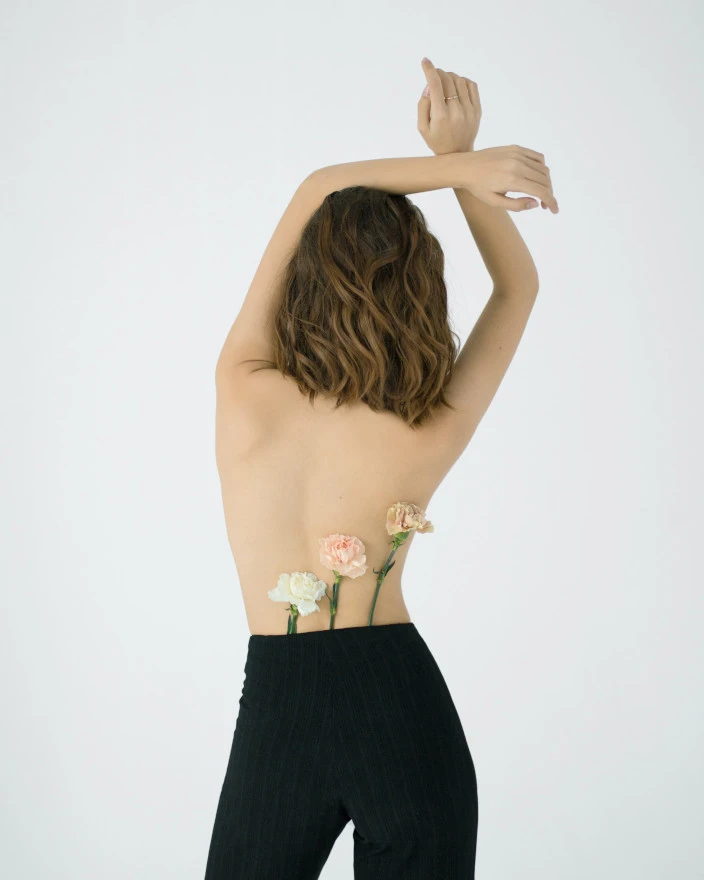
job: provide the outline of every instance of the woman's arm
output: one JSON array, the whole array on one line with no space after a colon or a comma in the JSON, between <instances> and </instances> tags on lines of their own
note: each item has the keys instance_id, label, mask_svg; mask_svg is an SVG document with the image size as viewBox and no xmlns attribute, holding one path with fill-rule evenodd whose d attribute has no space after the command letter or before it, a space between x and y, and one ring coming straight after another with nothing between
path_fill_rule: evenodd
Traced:
<instances>
[{"instance_id":1,"label":"woman's arm","mask_svg":"<svg viewBox=\"0 0 704 880\"><path fill-rule=\"evenodd\" d=\"M545 188L534 170L539 154L517 147L500 147L478 152L458 152L431 156L376 159L325 166L311 173L300 184L283 214L263 255L239 313L229 332L220 354L217 374L229 376L233 367L251 358L268 358L271 352L273 315L279 301L281 275L299 241L302 229L329 193L350 186L359 185L404 195L446 188L468 189L478 199L515 205L525 201L509 199L499 193L507 191L542 192Z\"/></svg>"},{"instance_id":2,"label":"woman's arm","mask_svg":"<svg viewBox=\"0 0 704 880\"><path fill-rule=\"evenodd\" d=\"M483 151L481 159L475 151L460 151L421 157L376 159L327 166L313 172L308 179L319 192L320 201L331 192L356 184L405 195L444 188L453 188L481 256L497 290L514 293L526 288L534 289L538 286L537 270L527 247L507 210L488 204L470 191L469 187L487 187L487 192L492 189L482 178L493 178L508 158L500 152L515 149L509 147ZM515 186L517 191L540 191L536 180L506 181L506 187ZM522 208L526 201L506 199L505 204Z\"/></svg>"},{"instance_id":3,"label":"woman's arm","mask_svg":"<svg viewBox=\"0 0 704 880\"><path fill-rule=\"evenodd\" d=\"M519 295L525 292L532 294L538 290L539 282L537 270L529 249L508 211L498 207L493 207L483 202L466 189L455 187L454 192L477 248L494 286L494 292L505 294Z\"/></svg>"},{"instance_id":4,"label":"woman's arm","mask_svg":"<svg viewBox=\"0 0 704 880\"><path fill-rule=\"evenodd\" d=\"M511 148L510 170L520 169L516 179L502 180L493 163L507 148L473 151L481 114L481 103L477 83L470 79L446 72L424 58L423 65L428 85L419 102L419 130L428 146L440 155L464 151L475 160L474 171L494 180L491 199L477 198L477 185L454 187L455 193L472 235L494 285L493 291L454 363L452 377L445 390L447 400L456 407L456 411L444 410L438 415L436 425L444 437L454 461L467 445L495 395L514 356L537 298L539 283L537 270L527 246L509 214L509 210L523 210L531 203L537 208L537 200L520 198L516 201L501 195L509 191L530 193L538 198L543 206L558 214L559 208L553 193L549 170L540 152ZM458 95L457 103L448 108L446 96Z\"/></svg>"},{"instance_id":5,"label":"woman's arm","mask_svg":"<svg viewBox=\"0 0 704 880\"><path fill-rule=\"evenodd\" d=\"M467 162L466 156L459 153L448 153L443 155L416 157L388 158L365 160L325 166L313 172L307 179L314 180L321 189L322 199L331 192L353 186L359 185L404 195L453 187L463 184L466 174L462 173Z\"/></svg>"}]
</instances>

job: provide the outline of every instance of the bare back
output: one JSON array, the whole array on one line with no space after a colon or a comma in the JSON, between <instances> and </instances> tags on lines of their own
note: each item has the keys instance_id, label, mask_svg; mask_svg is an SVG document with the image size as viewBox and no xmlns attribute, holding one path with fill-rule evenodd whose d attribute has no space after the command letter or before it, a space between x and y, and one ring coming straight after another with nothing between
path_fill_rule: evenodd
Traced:
<instances>
[{"instance_id":1,"label":"bare back","mask_svg":"<svg viewBox=\"0 0 704 880\"><path fill-rule=\"evenodd\" d=\"M368 569L362 577L341 580L335 628L366 625L379 571L389 554L392 541L385 528L386 512L395 501L410 501L424 509L461 450L443 441L443 431L434 420L414 431L393 413L374 413L364 402L334 410L334 400L318 396L313 404L300 391L292 380L271 369L248 374L243 368L238 378L222 380L217 389L216 452L227 532L241 586L250 633L285 634L288 616L285 604L272 601L267 595L283 572L309 571L331 586L335 576L319 562L318 539L334 533L357 536L365 545ZM384 580L374 612L375 625L411 620L402 595L402 574L412 540L432 540L432 535L412 535L395 553L395 564ZM298 618L297 632L328 629L330 615L316 612ZM321 612L327 611L327 598L320 601Z\"/></svg>"}]
</instances>

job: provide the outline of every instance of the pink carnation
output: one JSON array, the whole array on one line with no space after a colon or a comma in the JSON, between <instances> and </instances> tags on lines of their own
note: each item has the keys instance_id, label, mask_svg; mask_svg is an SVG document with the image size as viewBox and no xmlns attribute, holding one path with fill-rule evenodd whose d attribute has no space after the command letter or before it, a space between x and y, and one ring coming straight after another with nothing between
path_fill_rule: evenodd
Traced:
<instances>
[{"instance_id":1,"label":"pink carnation","mask_svg":"<svg viewBox=\"0 0 704 880\"><path fill-rule=\"evenodd\" d=\"M367 569L365 547L358 537L336 534L332 534L325 538L319 538L320 556L320 563L327 568L336 571L343 576L354 578L364 575Z\"/></svg>"},{"instance_id":2,"label":"pink carnation","mask_svg":"<svg viewBox=\"0 0 704 880\"><path fill-rule=\"evenodd\" d=\"M401 532L416 531L422 533L434 531L434 525L426 518L422 509L413 503L398 501L388 509L386 520L386 530L389 535L394 535Z\"/></svg>"}]
</instances>

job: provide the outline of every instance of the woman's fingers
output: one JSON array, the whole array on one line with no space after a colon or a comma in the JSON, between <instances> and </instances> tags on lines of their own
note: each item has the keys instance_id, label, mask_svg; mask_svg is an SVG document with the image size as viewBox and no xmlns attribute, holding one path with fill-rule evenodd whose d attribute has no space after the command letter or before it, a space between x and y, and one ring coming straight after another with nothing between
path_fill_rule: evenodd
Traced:
<instances>
[{"instance_id":1,"label":"woman's fingers","mask_svg":"<svg viewBox=\"0 0 704 880\"><path fill-rule=\"evenodd\" d=\"M442 99L442 103L445 108L447 108L447 104L452 102L446 102L444 98L455 93L453 90L454 84L452 79L449 74L442 69L436 67L436 71L441 81L442 93L441 91Z\"/></svg>"},{"instance_id":2,"label":"woman's fingers","mask_svg":"<svg viewBox=\"0 0 704 880\"><path fill-rule=\"evenodd\" d=\"M442 82L443 98L442 102L449 113L454 113L462 107L469 109L468 95L464 94L458 83L462 79L451 72L447 72L440 68L435 68ZM451 97L456 95L460 97Z\"/></svg>"},{"instance_id":3,"label":"woman's fingers","mask_svg":"<svg viewBox=\"0 0 704 880\"><path fill-rule=\"evenodd\" d=\"M535 188L532 189L522 185L521 190L539 196L544 207L550 207L554 214L559 212L559 207L552 190L552 184L549 167L544 164L544 155L536 151L514 145L523 166L522 175L526 181ZM535 190L536 186L543 188Z\"/></svg>"},{"instance_id":4,"label":"woman's fingers","mask_svg":"<svg viewBox=\"0 0 704 880\"><path fill-rule=\"evenodd\" d=\"M471 105L468 92L463 78L451 71L447 73L452 90L445 96L449 99L451 95L456 95L460 97L446 101L449 106L456 103L460 106L469 109Z\"/></svg>"},{"instance_id":5,"label":"woman's fingers","mask_svg":"<svg viewBox=\"0 0 704 880\"><path fill-rule=\"evenodd\" d=\"M481 105L477 83L468 78L462 77L467 86L471 103L477 115L481 116Z\"/></svg>"},{"instance_id":6,"label":"woman's fingers","mask_svg":"<svg viewBox=\"0 0 704 880\"><path fill-rule=\"evenodd\" d=\"M422 59L422 66L429 89L429 95L431 103L431 111L434 116L443 109L445 104L442 81L438 71L428 59Z\"/></svg>"},{"instance_id":7,"label":"woman's fingers","mask_svg":"<svg viewBox=\"0 0 704 880\"><path fill-rule=\"evenodd\" d=\"M457 92L460 96L460 104L468 109L472 109L473 106L469 89L468 84L465 78L459 77L456 82L456 86Z\"/></svg>"},{"instance_id":8,"label":"woman's fingers","mask_svg":"<svg viewBox=\"0 0 704 880\"><path fill-rule=\"evenodd\" d=\"M516 185L515 189L537 197L541 201L546 203L553 209L557 209L557 202L553 194L550 186L546 184L537 182L529 178L525 178Z\"/></svg>"},{"instance_id":9,"label":"woman's fingers","mask_svg":"<svg viewBox=\"0 0 704 880\"><path fill-rule=\"evenodd\" d=\"M549 171L546 166L539 165L535 163L523 162L520 173L529 179L534 180L540 183L545 183L550 186L551 186Z\"/></svg>"},{"instance_id":10,"label":"woman's fingers","mask_svg":"<svg viewBox=\"0 0 704 880\"><path fill-rule=\"evenodd\" d=\"M555 214L559 210L557 202L553 194L550 186L538 183L532 180L526 178L523 182L518 184L515 188L519 191L524 192L536 197L542 202L546 203Z\"/></svg>"},{"instance_id":11,"label":"woman's fingers","mask_svg":"<svg viewBox=\"0 0 704 880\"><path fill-rule=\"evenodd\" d=\"M540 163L544 164L545 157L542 153L526 148L517 145L513 145L513 149L517 151L521 155L527 158Z\"/></svg>"},{"instance_id":12,"label":"woman's fingers","mask_svg":"<svg viewBox=\"0 0 704 880\"><path fill-rule=\"evenodd\" d=\"M507 210L515 212L527 210L533 207L537 207L538 203L535 199L517 198L496 193L491 203L494 206L503 208Z\"/></svg>"},{"instance_id":13,"label":"woman's fingers","mask_svg":"<svg viewBox=\"0 0 704 880\"><path fill-rule=\"evenodd\" d=\"M549 170L545 166L530 162L520 160L509 175L508 182L510 190L526 193L538 197L540 201L548 204L555 213L557 212L557 203L552 191L552 185L549 174Z\"/></svg>"}]
</instances>

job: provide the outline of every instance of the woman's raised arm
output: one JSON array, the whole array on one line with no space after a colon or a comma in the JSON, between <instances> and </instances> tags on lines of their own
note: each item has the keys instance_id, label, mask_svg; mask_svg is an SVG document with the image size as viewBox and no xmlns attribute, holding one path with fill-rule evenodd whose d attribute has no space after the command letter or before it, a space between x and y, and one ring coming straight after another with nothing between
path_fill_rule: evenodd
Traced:
<instances>
[{"instance_id":1,"label":"woman's raised arm","mask_svg":"<svg viewBox=\"0 0 704 880\"><path fill-rule=\"evenodd\" d=\"M553 194L549 173L542 153L517 145L509 145L474 151L450 152L430 156L375 159L325 166L311 173L306 180L314 183L324 196L331 192L355 185L359 185L404 195L446 188L469 190L474 196L492 207L501 207L513 211L520 211L537 204L534 199L506 197L507 191L524 192L537 197L547 204L555 214L559 210Z\"/></svg>"},{"instance_id":2,"label":"woman's raised arm","mask_svg":"<svg viewBox=\"0 0 704 880\"><path fill-rule=\"evenodd\" d=\"M449 153L444 155L415 157L387 158L364 160L325 166L313 172L308 178L316 180L323 190L324 195L337 190L359 185L403 195L454 187L463 185L466 157L459 153Z\"/></svg>"}]
</instances>

